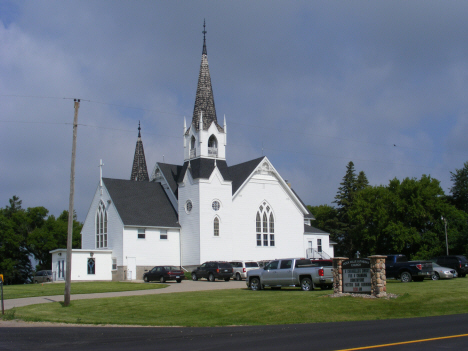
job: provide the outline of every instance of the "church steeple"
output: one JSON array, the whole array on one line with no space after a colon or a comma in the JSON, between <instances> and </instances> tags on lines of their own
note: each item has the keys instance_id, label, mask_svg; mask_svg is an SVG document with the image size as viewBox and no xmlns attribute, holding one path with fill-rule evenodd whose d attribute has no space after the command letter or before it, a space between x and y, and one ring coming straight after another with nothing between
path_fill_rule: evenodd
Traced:
<instances>
[{"instance_id":1,"label":"church steeple","mask_svg":"<svg viewBox=\"0 0 468 351\"><path fill-rule=\"evenodd\" d=\"M133 164L131 176L130 180L141 181L149 181L143 145L141 137L141 130L140 123L139 121L138 133L138 137L135 152Z\"/></svg>"},{"instance_id":2,"label":"church steeple","mask_svg":"<svg viewBox=\"0 0 468 351\"><path fill-rule=\"evenodd\" d=\"M206 27L204 21L203 40L203 44L202 57L200 69L197 89L192 122L192 127L199 131L199 122L202 111L203 113L203 129L207 130L213 122L214 122L219 131L223 131L222 127L218 125L213 94L207 56L206 39Z\"/></svg>"}]
</instances>

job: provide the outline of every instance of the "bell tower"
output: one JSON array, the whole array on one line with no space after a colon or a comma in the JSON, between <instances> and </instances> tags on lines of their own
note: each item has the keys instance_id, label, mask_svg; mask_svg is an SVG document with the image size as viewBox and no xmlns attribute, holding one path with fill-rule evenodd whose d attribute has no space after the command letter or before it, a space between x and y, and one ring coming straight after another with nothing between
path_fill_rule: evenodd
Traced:
<instances>
[{"instance_id":1,"label":"bell tower","mask_svg":"<svg viewBox=\"0 0 468 351\"><path fill-rule=\"evenodd\" d=\"M186 161L197 158L208 158L225 160L226 156L225 150L226 142L226 119L224 118L223 126L220 126L217 119L207 55L205 22L204 22L202 56L192 121L188 129L184 118L184 160Z\"/></svg>"}]
</instances>

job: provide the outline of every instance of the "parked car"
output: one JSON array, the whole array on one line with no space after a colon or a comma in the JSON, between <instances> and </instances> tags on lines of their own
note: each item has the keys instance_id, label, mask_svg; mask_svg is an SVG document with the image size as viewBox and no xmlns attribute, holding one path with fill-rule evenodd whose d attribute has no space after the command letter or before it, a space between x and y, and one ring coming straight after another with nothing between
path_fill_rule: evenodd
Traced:
<instances>
[{"instance_id":1,"label":"parked car","mask_svg":"<svg viewBox=\"0 0 468 351\"><path fill-rule=\"evenodd\" d=\"M33 278L33 282L35 283L52 282L53 280L53 275L52 270L42 270L37 272L36 272Z\"/></svg>"},{"instance_id":2,"label":"parked car","mask_svg":"<svg viewBox=\"0 0 468 351\"><path fill-rule=\"evenodd\" d=\"M445 267L443 267L434 262L432 263L433 267L433 271L434 270L431 277L432 280L446 279L450 279L456 277L458 275L456 270L451 268Z\"/></svg>"},{"instance_id":3,"label":"parked car","mask_svg":"<svg viewBox=\"0 0 468 351\"><path fill-rule=\"evenodd\" d=\"M431 260L442 266L454 269L457 271L459 277L465 277L468 272L468 261L466 257L461 255L451 255L447 256L440 256L433 259Z\"/></svg>"},{"instance_id":4,"label":"parked car","mask_svg":"<svg viewBox=\"0 0 468 351\"><path fill-rule=\"evenodd\" d=\"M258 263L254 261L233 261L229 263L232 265L233 269L234 279L238 280L239 281L246 278L247 274L247 272L253 269L258 269L259 267Z\"/></svg>"},{"instance_id":5,"label":"parked car","mask_svg":"<svg viewBox=\"0 0 468 351\"><path fill-rule=\"evenodd\" d=\"M262 261L257 261L258 264L260 268L262 268L268 264L271 260L260 260Z\"/></svg>"},{"instance_id":6,"label":"parked car","mask_svg":"<svg viewBox=\"0 0 468 351\"><path fill-rule=\"evenodd\" d=\"M191 274L193 282L204 277L213 283L216 279L222 280L229 281L233 274L233 268L231 264L227 262L211 261L204 263L200 266L193 270Z\"/></svg>"},{"instance_id":7,"label":"parked car","mask_svg":"<svg viewBox=\"0 0 468 351\"><path fill-rule=\"evenodd\" d=\"M311 259L311 264L314 266L321 266L332 267L333 265L333 260L325 259L316 259L318 260Z\"/></svg>"},{"instance_id":8,"label":"parked car","mask_svg":"<svg viewBox=\"0 0 468 351\"><path fill-rule=\"evenodd\" d=\"M392 254L387 256L385 263L386 270L386 274L387 278L391 279L392 278L401 280L401 282L423 281L425 277L431 277L433 272L432 265L432 261L409 261L405 255L399 254Z\"/></svg>"},{"instance_id":9,"label":"parked car","mask_svg":"<svg viewBox=\"0 0 468 351\"><path fill-rule=\"evenodd\" d=\"M308 291L312 290L316 287L323 289L331 289L333 286L333 280L332 267L312 266L310 259L306 259L286 258L288 259L274 260L269 263L263 268L247 271L246 286L252 290L261 290L268 286L274 289L291 286L295 287L299 287L304 291Z\"/></svg>"},{"instance_id":10,"label":"parked car","mask_svg":"<svg viewBox=\"0 0 468 351\"><path fill-rule=\"evenodd\" d=\"M155 281L159 281L160 283L164 283L170 280L174 280L179 284L185 277L184 272L180 268L173 266L156 266L149 271L143 274L143 280L146 282Z\"/></svg>"}]
</instances>

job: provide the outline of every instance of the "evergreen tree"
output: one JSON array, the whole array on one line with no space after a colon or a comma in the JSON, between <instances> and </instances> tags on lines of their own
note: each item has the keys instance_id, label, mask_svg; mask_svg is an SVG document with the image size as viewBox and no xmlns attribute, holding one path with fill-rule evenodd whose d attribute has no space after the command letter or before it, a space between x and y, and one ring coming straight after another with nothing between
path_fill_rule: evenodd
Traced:
<instances>
[{"instance_id":1,"label":"evergreen tree","mask_svg":"<svg viewBox=\"0 0 468 351\"><path fill-rule=\"evenodd\" d=\"M359 191L364 189L368 187L369 186L369 182L364 172L362 171L360 171L357 178L356 183L356 191Z\"/></svg>"},{"instance_id":2,"label":"evergreen tree","mask_svg":"<svg viewBox=\"0 0 468 351\"><path fill-rule=\"evenodd\" d=\"M459 209L464 211L468 214L468 162L465 162L463 169L456 169L455 173L451 172L451 179L453 183L453 187L449 189L452 194L450 198L453 204Z\"/></svg>"}]
</instances>

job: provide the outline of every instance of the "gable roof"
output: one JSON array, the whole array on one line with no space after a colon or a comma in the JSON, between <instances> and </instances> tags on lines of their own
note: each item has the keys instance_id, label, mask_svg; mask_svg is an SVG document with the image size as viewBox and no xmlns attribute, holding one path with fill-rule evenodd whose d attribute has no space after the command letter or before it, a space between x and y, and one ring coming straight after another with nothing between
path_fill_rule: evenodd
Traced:
<instances>
[{"instance_id":1,"label":"gable roof","mask_svg":"<svg viewBox=\"0 0 468 351\"><path fill-rule=\"evenodd\" d=\"M167 227L180 228L177 214L160 183L154 182L139 182L128 180L106 178L102 178L104 184L112 200L113 204L117 210L124 225L139 226Z\"/></svg>"},{"instance_id":2,"label":"gable roof","mask_svg":"<svg viewBox=\"0 0 468 351\"><path fill-rule=\"evenodd\" d=\"M184 162L184 164L178 178L178 183L182 182L188 169L190 170L190 173L193 179L209 179L211 175L215 168L215 159L199 158ZM229 169L225 160L216 160L216 166L222 175L224 180L228 181L232 180L230 174ZM190 163L190 169L188 166Z\"/></svg>"},{"instance_id":3,"label":"gable roof","mask_svg":"<svg viewBox=\"0 0 468 351\"><path fill-rule=\"evenodd\" d=\"M294 190L294 189L291 188L291 189L295 196L296 196L307 211L308 213L305 215L304 216L305 219L315 220L316 219L312 213L309 210L302 200L297 194Z\"/></svg>"},{"instance_id":4,"label":"gable roof","mask_svg":"<svg viewBox=\"0 0 468 351\"><path fill-rule=\"evenodd\" d=\"M304 232L310 234L330 234L326 232L317 228L304 224Z\"/></svg>"},{"instance_id":5,"label":"gable roof","mask_svg":"<svg viewBox=\"0 0 468 351\"><path fill-rule=\"evenodd\" d=\"M232 194L235 194L236 192L245 181L252 173L265 157L265 156L229 167L229 173L232 178Z\"/></svg>"},{"instance_id":6,"label":"gable roof","mask_svg":"<svg viewBox=\"0 0 468 351\"><path fill-rule=\"evenodd\" d=\"M167 180L168 184L176 198L178 197L178 179L183 168L183 166L164 163L159 163L158 161L157 165L163 174L165 179Z\"/></svg>"}]
</instances>

